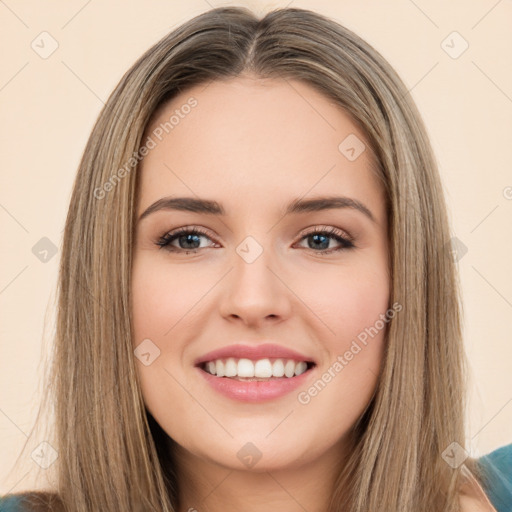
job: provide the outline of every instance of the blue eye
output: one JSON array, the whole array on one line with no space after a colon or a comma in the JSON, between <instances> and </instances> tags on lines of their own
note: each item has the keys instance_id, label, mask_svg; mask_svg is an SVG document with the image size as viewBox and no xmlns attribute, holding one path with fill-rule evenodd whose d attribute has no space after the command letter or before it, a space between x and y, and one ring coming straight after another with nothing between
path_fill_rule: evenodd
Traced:
<instances>
[{"instance_id":1,"label":"blue eye","mask_svg":"<svg viewBox=\"0 0 512 512\"><path fill-rule=\"evenodd\" d=\"M209 239L208 235L202 230L195 228L184 228L178 229L178 231L169 233L161 237L155 244L172 252L179 252L183 251L192 252L196 252L200 247L196 245L199 241L200 246L200 238L205 237ZM191 243L192 247L182 247L176 248L170 244L178 239L178 243L186 245Z\"/></svg>"},{"instance_id":2,"label":"blue eye","mask_svg":"<svg viewBox=\"0 0 512 512\"><path fill-rule=\"evenodd\" d=\"M311 239L313 243L308 243L308 248L319 254L327 254L343 250L350 249L355 247L353 240L342 231L333 227L331 228L318 228L305 234L301 237L300 241L304 240ZM196 252L205 246L201 247L201 238L211 239L206 232L196 228L185 227L173 232L168 233L156 240L156 245L169 251L178 253L183 252L187 254ZM342 246L335 248L328 248L331 240L338 242ZM177 240L179 246L170 245Z\"/></svg>"},{"instance_id":3,"label":"blue eye","mask_svg":"<svg viewBox=\"0 0 512 512\"><path fill-rule=\"evenodd\" d=\"M312 243L308 244L308 248L312 249L319 248L323 251L313 251L316 252L320 252L320 254L329 254L329 253L353 248L355 247L353 240L337 228L323 228L319 229L316 229L304 235L301 240L313 239ZM332 238L341 245L341 247L328 249L329 243Z\"/></svg>"}]
</instances>

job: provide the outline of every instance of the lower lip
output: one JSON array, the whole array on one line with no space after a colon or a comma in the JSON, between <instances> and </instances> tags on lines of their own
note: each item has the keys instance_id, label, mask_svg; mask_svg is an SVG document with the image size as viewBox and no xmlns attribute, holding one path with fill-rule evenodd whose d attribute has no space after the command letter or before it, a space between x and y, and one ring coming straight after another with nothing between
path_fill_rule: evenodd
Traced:
<instances>
[{"instance_id":1,"label":"lower lip","mask_svg":"<svg viewBox=\"0 0 512 512\"><path fill-rule=\"evenodd\" d=\"M242 381L230 378L215 376L197 367L197 369L212 388L228 398L244 402L263 402L281 397L293 391L305 383L311 373L312 369L309 369L300 375L289 378L286 377L273 379L266 381Z\"/></svg>"}]
</instances>

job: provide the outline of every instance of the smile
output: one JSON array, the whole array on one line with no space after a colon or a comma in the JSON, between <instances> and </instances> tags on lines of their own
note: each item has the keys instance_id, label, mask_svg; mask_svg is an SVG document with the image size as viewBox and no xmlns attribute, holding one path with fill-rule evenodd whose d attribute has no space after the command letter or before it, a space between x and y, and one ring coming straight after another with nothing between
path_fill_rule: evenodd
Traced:
<instances>
[{"instance_id":1,"label":"smile","mask_svg":"<svg viewBox=\"0 0 512 512\"><path fill-rule=\"evenodd\" d=\"M257 380L256 379L267 380L271 378L290 378L301 375L314 365L312 364L305 361L296 361L292 359L277 358L273 359L268 358L260 359L256 361L246 358L241 358L237 359L232 357L225 359L218 359L206 362L202 364L201 368L210 374L219 377Z\"/></svg>"},{"instance_id":2,"label":"smile","mask_svg":"<svg viewBox=\"0 0 512 512\"><path fill-rule=\"evenodd\" d=\"M202 363L196 367L201 376L214 391L229 399L241 402L252 403L271 401L285 396L300 387L304 387L316 367L315 363L281 358L273 359L267 358L254 361L246 358L230 358L226 359L218 359Z\"/></svg>"}]
</instances>

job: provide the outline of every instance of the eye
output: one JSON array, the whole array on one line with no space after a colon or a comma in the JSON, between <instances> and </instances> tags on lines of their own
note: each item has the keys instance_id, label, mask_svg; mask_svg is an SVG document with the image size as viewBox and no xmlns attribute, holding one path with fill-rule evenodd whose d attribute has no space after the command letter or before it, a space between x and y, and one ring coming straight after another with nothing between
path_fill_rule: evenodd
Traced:
<instances>
[{"instance_id":1,"label":"eye","mask_svg":"<svg viewBox=\"0 0 512 512\"><path fill-rule=\"evenodd\" d=\"M190 252L195 253L199 249L205 247L200 247L200 241L201 237L211 239L205 231L195 227L183 227L176 231L168 233L161 237L156 241L156 245L172 252L179 252L186 251L186 255ZM179 245L183 245L185 247L176 247L170 244L177 240Z\"/></svg>"},{"instance_id":2,"label":"eye","mask_svg":"<svg viewBox=\"0 0 512 512\"><path fill-rule=\"evenodd\" d=\"M353 239L346 233L334 227L323 228L319 227L314 230L302 235L300 241L311 239L313 242L306 247L320 254L328 254L339 251L354 248ZM201 238L212 240L206 231L196 227L184 227L166 234L158 239L155 243L160 247L172 252L196 253L200 249L209 247L201 246ZM342 247L334 248L329 248L330 241L332 239L339 243ZM176 240L179 246L172 245Z\"/></svg>"},{"instance_id":3,"label":"eye","mask_svg":"<svg viewBox=\"0 0 512 512\"><path fill-rule=\"evenodd\" d=\"M302 236L301 241L304 240L311 239L313 243L308 243L308 248L312 249L320 254L328 254L335 252L353 248L355 247L353 240L348 234L334 227L327 228L315 228L314 230L307 233ZM329 249L330 238L341 244L341 247ZM315 249L322 249L319 251Z\"/></svg>"}]
</instances>

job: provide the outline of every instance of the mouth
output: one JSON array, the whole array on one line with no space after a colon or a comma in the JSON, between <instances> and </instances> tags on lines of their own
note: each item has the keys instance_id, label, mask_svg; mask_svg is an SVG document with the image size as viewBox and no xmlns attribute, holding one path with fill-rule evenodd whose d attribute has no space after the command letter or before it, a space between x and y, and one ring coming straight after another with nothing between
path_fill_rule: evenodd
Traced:
<instances>
[{"instance_id":1,"label":"mouth","mask_svg":"<svg viewBox=\"0 0 512 512\"><path fill-rule=\"evenodd\" d=\"M315 367L316 365L313 361L309 361L281 358L265 358L256 360L252 360L247 358L238 358L230 357L228 358L220 358L203 362L197 365L202 371L218 378L223 378L235 380L243 382L262 382L274 380L289 379L300 376Z\"/></svg>"},{"instance_id":2,"label":"mouth","mask_svg":"<svg viewBox=\"0 0 512 512\"><path fill-rule=\"evenodd\" d=\"M229 357L208 360L196 364L196 369L212 390L225 398L235 401L249 403L258 403L271 401L288 395L301 386L305 388L312 377L316 364L312 361L278 358L253 359Z\"/></svg>"}]
</instances>

